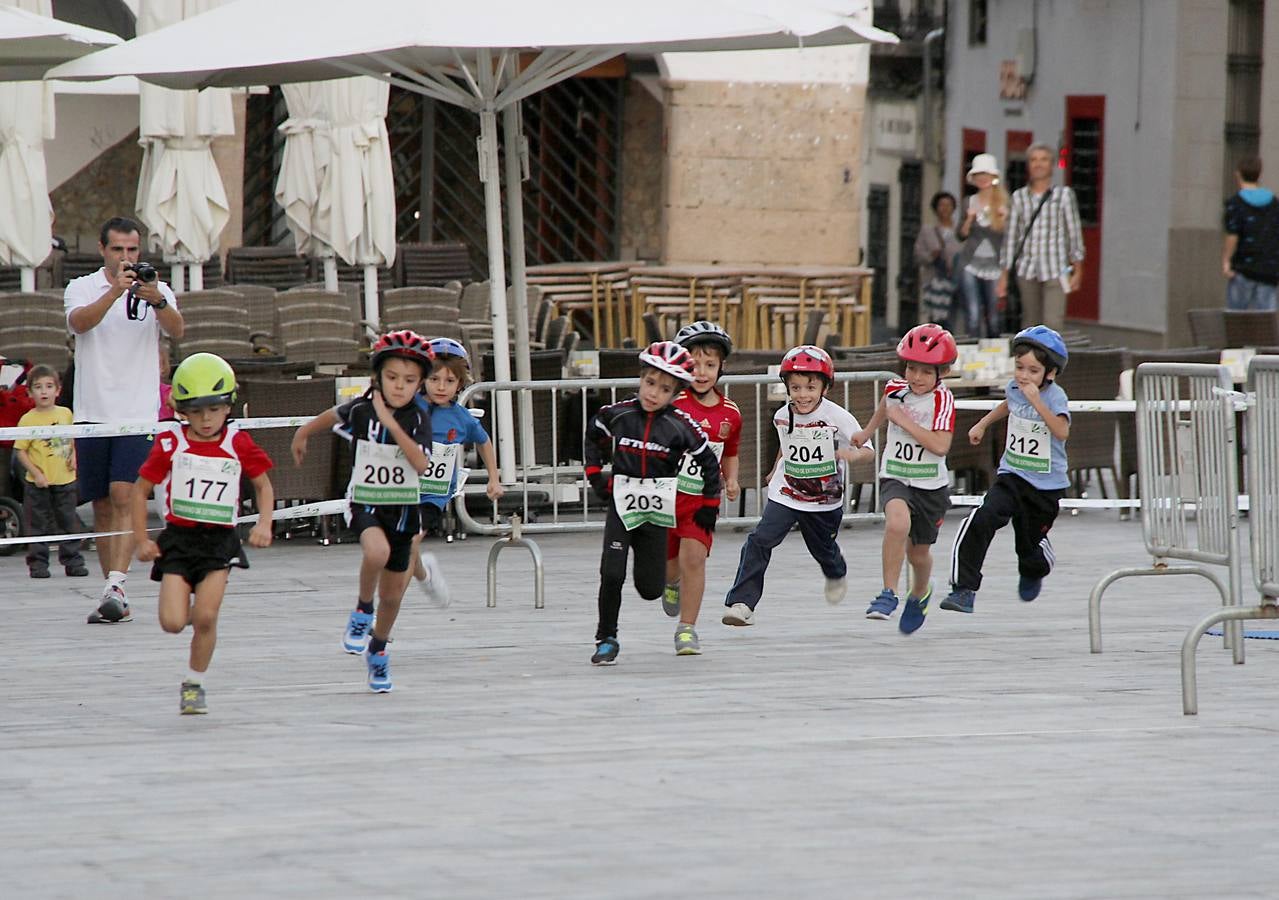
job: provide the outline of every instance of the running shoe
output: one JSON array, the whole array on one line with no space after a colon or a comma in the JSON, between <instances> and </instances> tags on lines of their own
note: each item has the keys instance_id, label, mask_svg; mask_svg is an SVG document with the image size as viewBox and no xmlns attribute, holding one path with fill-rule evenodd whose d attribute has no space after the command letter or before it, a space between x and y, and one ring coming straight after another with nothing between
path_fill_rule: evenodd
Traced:
<instances>
[{"instance_id":1,"label":"running shoe","mask_svg":"<svg viewBox=\"0 0 1279 900\"><path fill-rule=\"evenodd\" d=\"M976 592L968 589L956 588L939 604L942 609L971 614L974 608Z\"/></svg>"},{"instance_id":2,"label":"running shoe","mask_svg":"<svg viewBox=\"0 0 1279 900\"><path fill-rule=\"evenodd\" d=\"M443 574L442 568L435 554L424 551L421 555L421 562L427 573L426 579L419 581L419 585L430 601L442 608L447 608L451 602L451 598L448 583Z\"/></svg>"},{"instance_id":3,"label":"running shoe","mask_svg":"<svg viewBox=\"0 0 1279 900\"><path fill-rule=\"evenodd\" d=\"M356 655L364 653L367 647L371 632L371 628L374 618L372 614L362 612L357 608L350 615L344 634L342 644L344 651L349 654Z\"/></svg>"},{"instance_id":4,"label":"running shoe","mask_svg":"<svg viewBox=\"0 0 1279 900\"><path fill-rule=\"evenodd\" d=\"M728 607L722 618L722 623L726 625L735 626L749 626L754 624L754 614L753 609L746 604L741 602L732 604Z\"/></svg>"},{"instance_id":5,"label":"running shoe","mask_svg":"<svg viewBox=\"0 0 1279 900\"><path fill-rule=\"evenodd\" d=\"M677 655L701 655L700 641L693 625L680 624L675 631L674 638L675 650Z\"/></svg>"},{"instance_id":6,"label":"running shoe","mask_svg":"<svg viewBox=\"0 0 1279 900\"><path fill-rule=\"evenodd\" d=\"M1043 578L1028 578L1020 575L1018 585L1018 593L1021 600L1027 602L1035 601L1042 591Z\"/></svg>"},{"instance_id":7,"label":"running shoe","mask_svg":"<svg viewBox=\"0 0 1279 900\"><path fill-rule=\"evenodd\" d=\"M87 617L87 624L111 624L131 622L131 612L126 599L126 595L122 587L113 584L107 586L103 593L103 598L98 608Z\"/></svg>"},{"instance_id":8,"label":"running shoe","mask_svg":"<svg viewBox=\"0 0 1279 900\"><path fill-rule=\"evenodd\" d=\"M893 591L885 587L880 593L868 606L865 613L866 619L883 620L889 620L899 604L899 600Z\"/></svg>"},{"instance_id":9,"label":"running shoe","mask_svg":"<svg viewBox=\"0 0 1279 900\"><path fill-rule=\"evenodd\" d=\"M899 621L899 630L905 634L911 634L918 630L924 623L928 611L932 590L931 582L924 595L918 598L908 593L903 611Z\"/></svg>"},{"instance_id":10,"label":"running shoe","mask_svg":"<svg viewBox=\"0 0 1279 900\"><path fill-rule=\"evenodd\" d=\"M663 610L668 617L677 617L680 611L680 587L678 583L675 584L667 584L664 589L662 597L662 606Z\"/></svg>"},{"instance_id":11,"label":"running shoe","mask_svg":"<svg viewBox=\"0 0 1279 900\"><path fill-rule=\"evenodd\" d=\"M29 570L29 577L35 579L47 579L52 577L48 568L39 569L33 568Z\"/></svg>"},{"instance_id":12,"label":"running shoe","mask_svg":"<svg viewBox=\"0 0 1279 900\"><path fill-rule=\"evenodd\" d=\"M366 649L363 653L368 669L368 684L370 691L378 693L392 692L393 687L389 671L389 656L385 650L375 653L370 653Z\"/></svg>"},{"instance_id":13,"label":"running shoe","mask_svg":"<svg viewBox=\"0 0 1279 900\"><path fill-rule=\"evenodd\" d=\"M826 579L824 591L825 598L828 604L835 605L839 604L845 596L846 592L846 578L841 577L836 579Z\"/></svg>"},{"instance_id":14,"label":"running shoe","mask_svg":"<svg viewBox=\"0 0 1279 900\"><path fill-rule=\"evenodd\" d=\"M607 638L597 642L595 651L591 658L591 664L596 666L615 665L620 651L620 645L615 638Z\"/></svg>"},{"instance_id":15,"label":"running shoe","mask_svg":"<svg viewBox=\"0 0 1279 900\"><path fill-rule=\"evenodd\" d=\"M184 681L181 686L180 693L180 715L200 715L207 714L206 694L202 685Z\"/></svg>"},{"instance_id":16,"label":"running shoe","mask_svg":"<svg viewBox=\"0 0 1279 900\"><path fill-rule=\"evenodd\" d=\"M69 577L86 577L90 574L88 568L82 564L73 564L64 567L65 575Z\"/></svg>"}]
</instances>

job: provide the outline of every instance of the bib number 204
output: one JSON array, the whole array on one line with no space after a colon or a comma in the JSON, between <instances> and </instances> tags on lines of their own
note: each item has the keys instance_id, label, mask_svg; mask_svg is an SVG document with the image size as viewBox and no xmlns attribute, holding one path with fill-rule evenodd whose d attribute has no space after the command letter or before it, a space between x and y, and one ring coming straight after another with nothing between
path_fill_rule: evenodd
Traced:
<instances>
[{"instance_id":1,"label":"bib number 204","mask_svg":"<svg viewBox=\"0 0 1279 900\"><path fill-rule=\"evenodd\" d=\"M823 449L820 445L814 446L795 444L789 445L789 460L793 462L799 462L803 463L812 462L820 462L825 460Z\"/></svg>"}]
</instances>

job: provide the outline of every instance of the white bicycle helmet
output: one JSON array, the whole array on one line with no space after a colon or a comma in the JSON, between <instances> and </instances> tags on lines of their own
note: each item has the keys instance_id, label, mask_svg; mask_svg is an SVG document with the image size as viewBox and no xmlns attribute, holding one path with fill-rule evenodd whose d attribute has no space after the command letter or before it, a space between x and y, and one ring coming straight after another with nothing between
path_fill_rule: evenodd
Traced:
<instances>
[{"instance_id":1,"label":"white bicycle helmet","mask_svg":"<svg viewBox=\"0 0 1279 900\"><path fill-rule=\"evenodd\" d=\"M699 320L691 323L680 328L675 337L674 341L684 348L689 349L700 344L712 344L720 347L724 358L728 357L732 350L732 340L725 330L717 324L706 320Z\"/></svg>"},{"instance_id":2,"label":"white bicycle helmet","mask_svg":"<svg viewBox=\"0 0 1279 900\"><path fill-rule=\"evenodd\" d=\"M687 349L672 341L659 341L651 344L639 354L639 362L665 372L686 383L692 383L694 379L694 362Z\"/></svg>"}]
</instances>

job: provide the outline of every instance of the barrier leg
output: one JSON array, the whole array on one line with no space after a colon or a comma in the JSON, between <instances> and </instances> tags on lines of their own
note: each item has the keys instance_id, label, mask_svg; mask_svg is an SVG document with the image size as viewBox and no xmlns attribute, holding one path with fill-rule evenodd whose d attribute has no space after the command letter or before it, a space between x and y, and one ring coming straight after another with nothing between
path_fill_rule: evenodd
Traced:
<instances>
[{"instance_id":1,"label":"barrier leg","mask_svg":"<svg viewBox=\"0 0 1279 900\"><path fill-rule=\"evenodd\" d=\"M1117 570L1106 576L1094 586L1089 598L1089 632L1091 653L1098 654L1102 652L1100 605L1102 594L1115 581L1123 577L1136 576L1177 575L1198 575L1207 579L1215 585L1221 595L1223 607L1229 608L1230 604L1229 595L1226 587L1213 571L1197 566L1175 566L1158 565L1148 568L1133 568Z\"/></svg>"},{"instance_id":2,"label":"barrier leg","mask_svg":"<svg viewBox=\"0 0 1279 900\"><path fill-rule=\"evenodd\" d=\"M489 551L487 563L487 595L486 604L488 608L495 608L497 604L497 593L496 570L498 557L504 549L515 546L522 547L528 550L532 558L534 571L535 609L544 609L544 566L540 548L533 540L521 538L521 517L517 514L512 516L512 532L508 539L495 541Z\"/></svg>"},{"instance_id":3,"label":"barrier leg","mask_svg":"<svg viewBox=\"0 0 1279 900\"><path fill-rule=\"evenodd\" d=\"M1183 641L1181 656L1183 714L1188 715L1197 715L1196 649L1201 638L1210 628L1219 623L1228 623L1222 630L1227 631L1230 624L1249 620L1270 619L1279 619L1279 606L1268 604L1258 607L1230 607L1210 613L1193 626Z\"/></svg>"}]
</instances>

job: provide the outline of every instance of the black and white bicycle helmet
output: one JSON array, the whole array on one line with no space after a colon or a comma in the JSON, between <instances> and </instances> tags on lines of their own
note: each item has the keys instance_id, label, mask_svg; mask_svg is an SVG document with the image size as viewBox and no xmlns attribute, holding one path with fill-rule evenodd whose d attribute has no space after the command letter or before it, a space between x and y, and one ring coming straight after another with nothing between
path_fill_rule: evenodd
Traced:
<instances>
[{"instance_id":1,"label":"black and white bicycle helmet","mask_svg":"<svg viewBox=\"0 0 1279 900\"><path fill-rule=\"evenodd\" d=\"M694 379L694 362L687 349L672 341L659 341L651 344L639 354L639 362L667 373L686 383L692 383Z\"/></svg>"},{"instance_id":2,"label":"black and white bicycle helmet","mask_svg":"<svg viewBox=\"0 0 1279 900\"><path fill-rule=\"evenodd\" d=\"M699 320L691 323L680 328L675 337L675 342L681 346L690 350L695 346L703 344L709 344L717 346L721 349L723 357L727 358L732 352L732 340L726 331L716 323L704 320Z\"/></svg>"}]
</instances>

